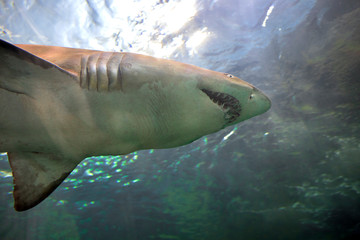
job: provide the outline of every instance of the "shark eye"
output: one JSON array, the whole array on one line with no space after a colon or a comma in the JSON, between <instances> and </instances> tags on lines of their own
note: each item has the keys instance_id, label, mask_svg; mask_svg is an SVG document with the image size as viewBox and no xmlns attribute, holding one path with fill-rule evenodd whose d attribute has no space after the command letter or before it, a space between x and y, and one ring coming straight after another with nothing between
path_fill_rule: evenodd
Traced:
<instances>
[{"instance_id":1,"label":"shark eye","mask_svg":"<svg viewBox=\"0 0 360 240\"><path fill-rule=\"evenodd\" d=\"M226 73L225 74L226 76L230 78L233 78L234 76L230 74Z\"/></svg>"}]
</instances>

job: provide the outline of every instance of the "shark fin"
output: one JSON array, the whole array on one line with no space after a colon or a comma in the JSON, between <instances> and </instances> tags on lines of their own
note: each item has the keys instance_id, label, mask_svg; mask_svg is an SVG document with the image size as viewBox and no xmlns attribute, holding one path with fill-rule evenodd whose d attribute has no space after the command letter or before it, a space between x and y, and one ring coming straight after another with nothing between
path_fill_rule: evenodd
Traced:
<instances>
[{"instance_id":1,"label":"shark fin","mask_svg":"<svg viewBox=\"0 0 360 240\"><path fill-rule=\"evenodd\" d=\"M0 39L0 70L1 74L0 83L0 88L13 92L28 95L34 97L35 92L39 90L49 88L53 90L64 88L64 86L70 82L76 83L78 78L77 75L62 68L55 64L50 62L12 44ZM51 78L47 77L51 75Z\"/></svg>"},{"instance_id":2,"label":"shark fin","mask_svg":"<svg viewBox=\"0 0 360 240\"><path fill-rule=\"evenodd\" d=\"M41 45L25 44L16 44L14 45L36 56L46 60L75 75L79 76L81 69L81 64L82 58L88 59L92 54L98 54L102 53L101 51L84 49L73 48L54 46Z\"/></svg>"},{"instance_id":3,"label":"shark fin","mask_svg":"<svg viewBox=\"0 0 360 240\"><path fill-rule=\"evenodd\" d=\"M13 194L15 202L14 207L16 211L25 211L37 205L52 193L72 171L75 167L79 164L63 157L55 155L42 153L27 152L9 153L8 154L9 161L12 169L14 180L14 189Z\"/></svg>"}]
</instances>

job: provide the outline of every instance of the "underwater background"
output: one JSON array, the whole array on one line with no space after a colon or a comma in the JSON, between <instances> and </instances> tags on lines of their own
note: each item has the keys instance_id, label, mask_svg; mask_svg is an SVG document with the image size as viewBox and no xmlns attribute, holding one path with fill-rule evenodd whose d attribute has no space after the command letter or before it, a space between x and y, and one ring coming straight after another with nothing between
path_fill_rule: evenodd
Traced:
<instances>
[{"instance_id":1,"label":"underwater background","mask_svg":"<svg viewBox=\"0 0 360 240\"><path fill-rule=\"evenodd\" d=\"M360 0L354 0L110 0L91 0L83 1L61 0L0 0L0 38L13 43L26 43L141 53L157 57L168 58L214 70L231 73L255 85L272 99L272 108L264 114L200 139L186 146L171 149L138 151L124 156L110 156L92 157L84 160L50 197L34 208L25 212L16 212L13 207L11 170L4 152L0 156L0 240L90 239L153 240L239 240L274 239L341 240L360 239Z\"/></svg>"}]
</instances>

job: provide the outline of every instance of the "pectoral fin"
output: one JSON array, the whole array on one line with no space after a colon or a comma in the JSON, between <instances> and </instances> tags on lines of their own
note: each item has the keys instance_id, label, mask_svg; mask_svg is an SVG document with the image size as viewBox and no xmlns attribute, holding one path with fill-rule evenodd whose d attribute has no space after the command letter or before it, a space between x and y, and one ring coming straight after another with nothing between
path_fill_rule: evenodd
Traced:
<instances>
[{"instance_id":1,"label":"pectoral fin","mask_svg":"<svg viewBox=\"0 0 360 240\"><path fill-rule=\"evenodd\" d=\"M22 152L18 153L8 153L9 161L13 172L14 182L14 189L13 193L15 202L14 206L17 211L24 211L37 205L52 193L72 171L76 167L79 162L73 162L70 160L56 155L41 153Z\"/></svg>"},{"instance_id":2,"label":"pectoral fin","mask_svg":"<svg viewBox=\"0 0 360 240\"><path fill-rule=\"evenodd\" d=\"M12 92L27 95L36 98L36 92L40 92L44 90L50 90L57 91L65 86L77 83L78 76L73 73L66 70L53 63L50 62L42 58L32 54L12 44L0 39L0 70L1 74L0 83L0 88Z\"/></svg>"}]
</instances>

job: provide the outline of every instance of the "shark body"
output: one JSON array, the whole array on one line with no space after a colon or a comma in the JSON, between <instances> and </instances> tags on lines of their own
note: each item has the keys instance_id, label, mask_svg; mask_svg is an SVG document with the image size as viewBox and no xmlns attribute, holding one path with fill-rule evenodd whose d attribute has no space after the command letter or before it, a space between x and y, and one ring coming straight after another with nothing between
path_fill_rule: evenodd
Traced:
<instances>
[{"instance_id":1,"label":"shark body","mask_svg":"<svg viewBox=\"0 0 360 240\"><path fill-rule=\"evenodd\" d=\"M0 152L7 152L14 179L14 206L17 211L22 211L32 208L46 198L71 172L83 159L90 156L126 154L141 149L171 148L187 144L201 137L265 112L270 108L270 100L260 91L250 84L229 74L217 72L178 62L131 53L117 52L109 52L38 45L16 45L0 40Z\"/></svg>"}]
</instances>

